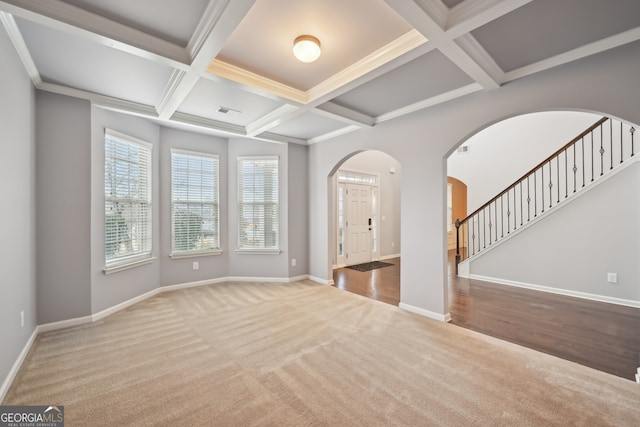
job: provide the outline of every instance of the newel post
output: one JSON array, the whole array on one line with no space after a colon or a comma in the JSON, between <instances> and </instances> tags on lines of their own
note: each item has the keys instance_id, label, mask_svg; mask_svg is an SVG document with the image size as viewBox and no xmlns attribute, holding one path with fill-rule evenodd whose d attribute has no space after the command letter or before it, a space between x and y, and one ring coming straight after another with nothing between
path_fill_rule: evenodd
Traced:
<instances>
[{"instance_id":1,"label":"newel post","mask_svg":"<svg viewBox=\"0 0 640 427\"><path fill-rule=\"evenodd\" d=\"M458 265L460 261L460 247L459 236L460 220L456 219L455 223L456 231L456 246L455 267L455 271L456 277L458 274Z\"/></svg>"}]
</instances>

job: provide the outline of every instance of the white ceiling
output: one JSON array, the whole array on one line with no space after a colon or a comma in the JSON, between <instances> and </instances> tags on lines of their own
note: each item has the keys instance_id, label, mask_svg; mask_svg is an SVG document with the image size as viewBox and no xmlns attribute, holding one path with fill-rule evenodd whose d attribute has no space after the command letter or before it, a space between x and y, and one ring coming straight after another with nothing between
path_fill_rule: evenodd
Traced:
<instances>
[{"instance_id":1,"label":"white ceiling","mask_svg":"<svg viewBox=\"0 0 640 427\"><path fill-rule=\"evenodd\" d=\"M479 91L499 90L504 83L640 39L640 0L191 0L0 0L0 19L37 88L87 99L102 107L149 118L169 126L188 127L213 134L244 136L272 141L314 144ZM319 60L309 65L296 61L291 52L294 37L309 33L319 38L324 49Z\"/></svg>"}]
</instances>

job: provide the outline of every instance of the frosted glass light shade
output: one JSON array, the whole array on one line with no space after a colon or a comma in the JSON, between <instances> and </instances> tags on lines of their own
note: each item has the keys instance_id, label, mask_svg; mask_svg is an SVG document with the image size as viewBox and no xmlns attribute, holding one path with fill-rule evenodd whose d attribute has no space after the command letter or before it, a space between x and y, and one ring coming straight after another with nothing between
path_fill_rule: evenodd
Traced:
<instances>
[{"instance_id":1,"label":"frosted glass light shade","mask_svg":"<svg viewBox=\"0 0 640 427\"><path fill-rule=\"evenodd\" d=\"M301 35L294 40L293 52L296 58L302 62L309 63L314 61L318 59L321 53L320 42L316 37L308 35Z\"/></svg>"}]
</instances>

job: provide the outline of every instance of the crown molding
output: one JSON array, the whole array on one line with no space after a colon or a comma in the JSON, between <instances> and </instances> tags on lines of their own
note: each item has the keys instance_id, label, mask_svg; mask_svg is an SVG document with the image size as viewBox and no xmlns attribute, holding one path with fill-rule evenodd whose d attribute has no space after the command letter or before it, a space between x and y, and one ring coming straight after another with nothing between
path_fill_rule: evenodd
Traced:
<instances>
[{"instance_id":1,"label":"crown molding","mask_svg":"<svg viewBox=\"0 0 640 427\"><path fill-rule=\"evenodd\" d=\"M308 102L313 102L335 91L341 87L353 81L403 55L419 47L428 41L423 35L416 30L412 29L390 43L355 63L340 71L331 77L308 90L307 95Z\"/></svg>"},{"instance_id":2,"label":"crown molding","mask_svg":"<svg viewBox=\"0 0 640 427\"><path fill-rule=\"evenodd\" d=\"M4 12L0 12L0 20L6 29L7 33L31 80L36 87L42 84L42 79L37 68L24 39L21 32L16 23L14 17L10 14Z\"/></svg>"},{"instance_id":3,"label":"crown molding","mask_svg":"<svg viewBox=\"0 0 640 427\"><path fill-rule=\"evenodd\" d=\"M215 58L209 65L206 70L208 72L232 81L254 87L271 93L282 98L302 104L306 104L307 100L307 96L305 92L264 77L257 74L225 62Z\"/></svg>"}]
</instances>

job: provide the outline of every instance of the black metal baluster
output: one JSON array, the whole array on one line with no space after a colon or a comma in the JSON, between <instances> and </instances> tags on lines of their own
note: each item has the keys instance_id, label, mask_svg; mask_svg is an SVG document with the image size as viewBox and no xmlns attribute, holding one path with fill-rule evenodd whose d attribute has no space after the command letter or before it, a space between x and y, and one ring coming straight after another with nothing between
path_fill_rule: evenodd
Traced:
<instances>
[{"instance_id":1,"label":"black metal baluster","mask_svg":"<svg viewBox=\"0 0 640 427\"><path fill-rule=\"evenodd\" d=\"M633 127L630 128L631 140L631 157L635 156L634 155L634 136L635 128Z\"/></svg>"},{"instance_id":2,"label":"black metal baluster","mask_svg":"<svg viewBox=\"0 0 640 427\"><path fill-rule=\"evenodd\" d=\"M556 156L557 170L557 203L560 203L560 183L559 178L560 180L559 163L559 159L560 155L558 154L557 158Z\"/></svg>"},{"instance_id":3,"label":"black metal baluster","mask_svg":"<svg viewBox=\"0 0 640 427\"><path fill-rule=\"evenodd\" d=\"M544 213L544 165L540 166L540 190L542 193L542 197L540 200L542 204L542 209L540 212L540 213Z\"/></svg>"},{"instance_id":4,"label":"black metal baluster","mask_svg":"<svg viewBox=\"0 0 640 427\"><path fill-rule=\"evenodd\" d=\"M623 124L624 123L620 122L620 137L621 141L620 142L621 148L620 159L620 163L623 163Z\"/></svg>"},{"instance_id":5,"label":"black metal baluster","mask_svg":"<svg viewBox=\"0 0 640 427\"><path fill-rule=\"evenodd\" d=\"M483 237L483 248L486 248L486 209L483 209L483 227L482 227L484 239Z\"/></svg>"},{"instance_id":6,"label":"black metal baluster","mask_svg":"<svg viewBox=\"0 0 640 427\"><path fill-rule=\"evenodd\" d=\"M600 176L604 175L603 174L603 156L605 151L603 147L603 137L604 139L603 133L603 129L604 125L603 123L600 127L601 134L600 143L601 146L599 151L601 156L601 171Z\"/></svg>"},{"instance_id":7,"label":"black metal baluster","mask_svg":"<svg viewBox=\"0 0 640 427\"><path fill-rule=\"evenodd\" d=\"M572 167L573 172L574 184L574 188L573 192L575 193L576 192L577 184L577 179L576 175L577 171L576 160L576 146L574 143L573 148L573 169Z\"/></svg>"},{"instance_id":8,"label":"black metal baluster","mask_svg":"<svg viewBox=\"0 0 640 427\"><path fill-rule=\"evenodd\" d=\"M537 217L537 185L536 172L535 170L533 174L534 178L534 218Z\"/></svg>"},{"instance_id":9,"label":"black metal baluster","mask_svg":"<svg viewBox=\"0 0 640 427\"><path fill-rule=\"evenodd\" d=\"M569 197L568 196L568 154L567 149L564 150L565 158L565 198Z\"/></svg>"},{"instance_id":10,"label":"black metal baluster","mask_svg":"<svg viewBox=\"0 0 640 427\"><path fill-rule=\"evenodd\" d=\"M581 165L583 182L582 187L586 186L585 185L585 170L584 151L584 137L582 137L581 140L581 147L582 163Z\"/></svg>"},{"instance_id":11,"label":"black metal baluster","mask_svg":"<svg viewBox=\"0 0 640 427\"><path fill-rule=\"evenodd\" d=\"M523 224L523 210L522 193L522 181L520 181L520 198L521 216L521 227Z\"/></svg>"},{"instance_id":12,"label":"black metal baluster","mask_svg":"<svg viewBox=\"0 0 640 427\"><path fill-rule=\"evenodd\" d=\"M510 232L510 202L509 191L507 191L507 230L507 234L511 233Z\"/></svg>"},{"instance_id":13,"label":"black metal baluster","mask_svg":"<svg viewBox=\"0 0 640 427\"><path fill-rule=\"evenodd\" d=\"M591 182L595 181L594 180L594 159L593 161L594 153L594 142L593 131L590 132L591 140L591 169L592 175Z\"/></svg>"},{"instance_id":14,"label":"black metal baluster","mask_svg":"<svg viewBox=\"0 0 640 427\"><path fill-rule=\"evenodd\" d=\"M500 198L500 204L501 210L500 208L501 228L501 237L504 237L504 206L503 195L501 195ZM496 240L497 238L497 228L496 230ZM496 208L496 216L497 214L497 206ZM496 203L497 205L497 200Z\"/></svg>"},{"instance_id":15,"label":"black metal baluster","mask_svg":"<svg viewBox=\"0 0 640 427\"><path fill-rule=\"evenodd\" d=\"M471 234L472 246L472 251L473 251L472 255L475 255L475 239L476 235L475 232L475 228L476 216L475 216L471 218L471 230L472 236Z\"/></svg>"},{"instance_id":16,"label":"black metal baluster","mask_svg":"<svg viewBox=\"0 0 640 427\"><path fill-rule=\"evenodd\" d=\"M497 199L494 201L495 205L494 213L495 215L495 239L497 242L498 238L498 233L497 226L498 222L497 203L498 205ZM501 220L502 222L502 217Z\"/></svg>"},{"instance_id":17,"label":"black metal baluster","mask_svg":"<svg viewBox=\"0 0 640 427\"><path fill-rule=\"evenodd\" d=\"M491 204L488 205L489 215L489 225L488 223L489 229L489 245L493 244L492 243L492 227L491 208Z\"/></svg>"},{"instance_id":18,"label":"black metal baluster","mask_svg":"<svg viewBox=\"0 0 640 427\"><path fill-rule=\"evenodd\" d=\"M550 159L548 163L549 169L549 180L550 178L549 185L549 202L550 200L549 208L553 207L552 206L552 186L553 188L552 179L552 170L551 161Z\"/></svg>"},{"instance_id":19,"label":"black metal baluster","mask_svg":"<svg viewBox=\"0 0 640 427\"><path fill-rule=\"evenodd\" d=\"M530 193L530 189L529 180L530 176L527 176L527 196L528 194L527 201L527 216L528 216L527 220L529 223L530 219L530 200L531 202Z\"/></svg>"},{"instance_id":20,"label":"black metal baluster","mask_svg":"<svg viewBox=\"0 0 640 427\"><path fill-rule=\"evenodd\" d=\"M613 169L613 120L611 120L610 123L610 170Z\"/></svg>"}]
</instances>

